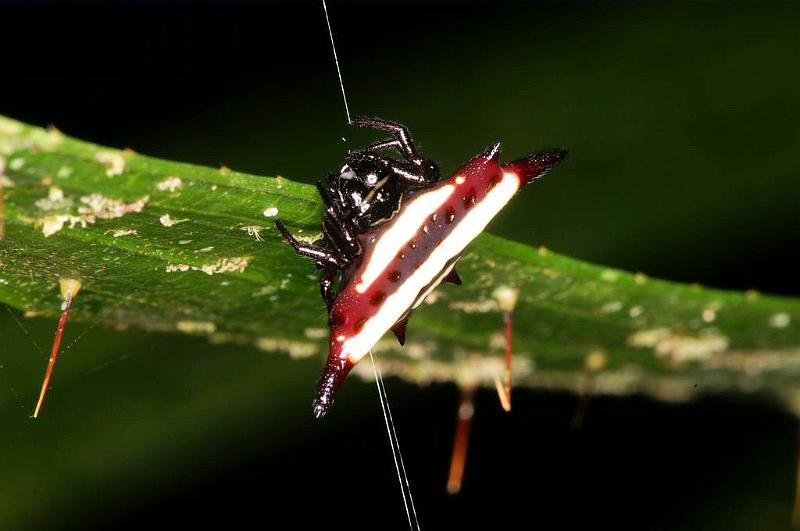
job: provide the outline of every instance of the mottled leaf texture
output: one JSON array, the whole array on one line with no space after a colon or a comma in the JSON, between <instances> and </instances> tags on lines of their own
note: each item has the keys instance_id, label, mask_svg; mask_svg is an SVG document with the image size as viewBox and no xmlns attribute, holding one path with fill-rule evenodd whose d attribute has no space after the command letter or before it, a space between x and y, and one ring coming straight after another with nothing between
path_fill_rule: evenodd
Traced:
<instances>
[{"instance_id":1,"label":"mottled leaf texture","mask_svg":"<svg viewBox=\"0 0 800 531\"><path fill-rule=\"evenodd\" d=\"M5 237L0 244L0 300L26 315L56 316L60 308L59 279L79 279L83 287L73 307L72 320L115 326L206 335L214 342L235 342L270 351L286 351L295 357L325 355L326 319L312 262L296 257L273 227L277 216L298 236L311 242L317 237L320 207L314 187L279 178L263 177L161 160L68 138L56 130L39 129L5 118L0 119L0 151L5 167L3 178ZM416 382L451 380L466 384L490 384L503 370L502 311L510 293L519 293L514 310L514 383L519 386L578 389L590 374L596 391L615 394L645 392L666 400L682 400L706 391L767 392L796 410L800 377L800 301L754 293L737 293L667 282L591 264L485 234L472 244L458 266L463 285L443 285L413 315L403 349L389 334L375 347L385 374L395 374ZM81 356L79 344L69 355Z\"/></svg>"}]
</instances>

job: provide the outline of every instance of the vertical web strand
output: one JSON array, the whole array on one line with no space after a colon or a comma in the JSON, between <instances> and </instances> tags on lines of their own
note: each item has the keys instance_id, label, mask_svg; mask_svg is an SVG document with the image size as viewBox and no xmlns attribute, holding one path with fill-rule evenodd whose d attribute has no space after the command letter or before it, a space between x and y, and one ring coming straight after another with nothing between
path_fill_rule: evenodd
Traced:
<instances>
[{"instance_id":1,"label":"vertical web strand","mask_svg":"<svg viewBox=\"0 0 800 531\"><path fill-rule=\"evenodd\" d=\"M372 351L369 352L383 415L392 453L397 476L410 529L414 531L421 530L400 448L396 430L389 405L388 398L381 374L375 363ZM348 126L353 123L351 118L336 47L328 12L326 0L322 0L323 8L333 55L346 114Z\"/></svg>"},{"instance_id":2,"label":"vertical web strand","mask_svg":"<svg viewBox=\"0 0 800 531\"><path fill-rule=\"evenodd\" d=\"M372 351L369 352L377 388L385 424L389 440L397 476L410 529L413 531L420 531L420 529L404 466L402 464L402 457L396 435L396 431L394 425L388 405L388 397L385 396L385 389L383 385L382 375L378 371Z\"/></svg>"},{"instance_id":3,"label":"vertical web strand","mask_svg":"<svg viewBox=\"0 0 800 531\"><path fill-rule=\"evenodd\" d=\"M397 435L395 424L393 419L384 381L380 369L376 367L379 382L382 390L390 427L391 431L397 451L401 472L413 518L416 529L420 530L419 520L418 519L407 473L404 465L404 461L400 449L399 439Z\"/></svg>"},{"instance_id":4,"label":"vertical web strand","mask_svg":"<svg viewBox=\"0 0 800 531\"><path fill-rule=\"evenodd\" d=\"M322 0L323 7L331 45L341 91L347 119L348 126L352 124L352 121L350 113L341 71L338 58L337 51L334 40L326 2L326 0Z\"/></svg>"}]
</instances>

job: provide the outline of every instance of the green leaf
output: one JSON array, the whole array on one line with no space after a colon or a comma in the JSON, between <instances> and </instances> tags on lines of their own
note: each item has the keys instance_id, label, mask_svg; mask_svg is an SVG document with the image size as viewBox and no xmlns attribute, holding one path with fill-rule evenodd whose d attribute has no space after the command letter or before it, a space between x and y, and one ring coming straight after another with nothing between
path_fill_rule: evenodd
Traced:
<instances>
[{"instance_id":1,"label":"green leaf","mask_svg":"<svg viewBox=\"0 0 800 531\"><path fill-rule=\"evenodd\" d=\"M151 158L128 151L119 151L68 138L57 131L31 127L9 119L0 119L0 154L4 158L5 238L0 245L0 301L32 315L56 316L60 307L59 280L78 279L82 284L71 318L110 326L205 335L213 342L233 342L300 357L325 355L325 307L319 297L313 263L296 257L272 227L276 214L298 235L311 241L318 236L319 204L314 188L278 177L261 177ZM385 372L419 382L450 380L466 385L489 385L502 369L502 315L496 294L499 287L518 290L519 299L513 312L516 385L578 390L589 373L596 391L610 393L646 392L667 400L687 399L700 391L768 391L794 407L800 372L800 300L717 290L666 282L585 263L485 234L477 239L457 266L465 285L441 287L411 318L408 344L401 350L388 335L376 348Z\"/></svg>"}]
</instances>

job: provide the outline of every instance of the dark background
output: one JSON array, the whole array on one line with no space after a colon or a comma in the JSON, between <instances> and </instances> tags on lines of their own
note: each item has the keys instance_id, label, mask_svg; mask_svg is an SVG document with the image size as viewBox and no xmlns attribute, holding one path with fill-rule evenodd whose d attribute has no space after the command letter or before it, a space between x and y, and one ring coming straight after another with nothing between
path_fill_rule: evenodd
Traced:
<instances>
[{"instance_id":1,"label":"dark background","mask_svg":"<svg viewBox=\"0 0 800 531\"><path fill-rule=\"evenodd\" d=\"M500 138L508 155L559 145L571 150L569 162L511 205L491 227L491 232L583 259L687 283L800 295L794 251L798 243L797 206L800 199L800 7L791 4L463 3L331 3L330 10L352 112L404 121L445 172ZM309 403L319 361L268 360L244 347L213 346L192 338L94 329L58 362L62 384L49 397L46 427L34 426L25 417L41 375L12 373L14 356L36 355L24 334L5 311L0 315L0 400L5 438L0 497L7 499L7 526L37 529L179 527L403 529L404 515L373 386L353 380L325 422L311 420ZM41 125L54 124L68 135L161 157L310 182L338 166L347 147L368 138L347 129L320 3L36 3L0 4L3 49L0 59L0 114ZM457 398L453 385L417 388L391 379L388 386L423 526L427 529L570 529L575 528L730 529L788 529L793 500L797 447L796 419L768 401L713 396L690 405L660 404L641 398L594 398L581 431L568 426L577 400L572 394L518 391L512 415L502 414L492 391L480 392L464 491L451 498L444 491ZM234 391L253 366L263 375L263 401L245 400ZM97 426L119 426L98 439L93 432L70 428L70 415L90 416ZM35 341L46 344L54 323L38 319L26 323ZM181 379L184 364L208 364L208 382ZM111 368L91 366L92 352L114 352Z\"/></svg>"}]
</instances>

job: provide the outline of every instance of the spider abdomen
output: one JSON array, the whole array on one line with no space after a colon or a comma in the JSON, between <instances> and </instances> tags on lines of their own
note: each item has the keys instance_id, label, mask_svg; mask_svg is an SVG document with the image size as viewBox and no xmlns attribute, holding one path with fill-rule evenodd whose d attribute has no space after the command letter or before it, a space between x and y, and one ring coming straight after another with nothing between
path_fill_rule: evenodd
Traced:
<instances>
[{"instance_id":1,"label":"spider abdomen","mask_svg":"<svg viewBox=\"0 0 800 531\"><path fill-rule=\"evenodd\" d=\"M390 133L391 137L349 153L341 170L329 175L328 186L316 183L325 208L323 216L323 237L319 245L299 242L278 219L275 227L298 254L313 260L322 271L319 280L320 292L328 307L329 323L329 352L314 404L315 416L320 417L326 413L340 384L354 365L364 357L390 328L403 345L406 325L411 312L443 281L462 283L453 268L467 246L505 205L522 185L540 177L564 158L566 150L554 150L537 153L503 166L499 165L499 143L465 164L449 180L439 181L438 164L420 155L406 126L377 118L360 118L353 121L353 125L376 128ZM393 149L401 156L400 160L379 154Z\"/></svg>"},{"instance_id":2,"label":"spider abdomen","mask_svg":"<svg viewBox=\"0 0 800 531\"><path fill-rule=\"evenodd\" d=\"M449 274L466 247L505 205L523 184L540 175L553 164L550 158L562 159L564 153L546 155L548 166L543 172L537 163L529 157L503 167L499 163L499 145L494 147L466 164L448 180L444 180L429 188L407 193L400 209L392 219L361 236L364 252L360 262L340 288L330 314L329 356L314 409L320 416L330 404L337 387L352 366L363 358L384 334L395 325L399 339L404 335L405 320L413 309Z\"/></svg>"}]
</instances>

